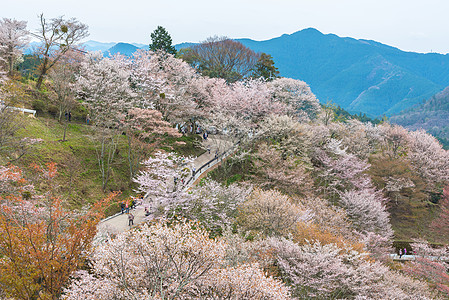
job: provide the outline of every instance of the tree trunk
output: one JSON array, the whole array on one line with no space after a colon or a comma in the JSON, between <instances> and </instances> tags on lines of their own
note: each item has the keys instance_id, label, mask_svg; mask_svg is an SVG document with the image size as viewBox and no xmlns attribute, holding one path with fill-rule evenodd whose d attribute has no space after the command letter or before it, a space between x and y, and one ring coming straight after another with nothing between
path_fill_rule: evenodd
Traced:
<instances>
[{"instance_id":1,"label":"tree trunk","mask_svg":"<svg viewBox=\"0 0 449 300\"><path fill-rule=\"evenodd\" d=\"M36 86L36 89L39 90L40 90L43 82L44 77L46 74L48 70L48 59L49 58L45 57L43 62L42 65L39 76Z\"/></svg>"},{"instance_id":2,"label":"tree trunk","mask_svg":"<svg viewBox=\"0 0 449 300\"><path fill-rule=\"evenodd\" d=\"M134 163L135 160L133 151L132 150L132 142L130 136L131 133L128 131L126 135L128 140L128 158L130 173L130 178L132 179L134 176L134 171L133 167Z\"/></svg>"},{"instance_id":3,"label":"tree trunk","mask_svg":"<svg viewBox=\"0 0 449 300\"><path fill-rule=\"evenodd\" d=\"M62 142L66 141L66 132L68 125L67 121L64 128L64 130Z\"/></svg>"}]
</instances>

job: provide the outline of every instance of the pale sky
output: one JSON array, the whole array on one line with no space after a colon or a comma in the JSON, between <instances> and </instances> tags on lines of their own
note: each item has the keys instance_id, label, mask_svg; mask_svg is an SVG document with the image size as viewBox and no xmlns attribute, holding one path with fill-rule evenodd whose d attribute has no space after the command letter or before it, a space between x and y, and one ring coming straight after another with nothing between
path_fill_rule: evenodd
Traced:
<instances>
[{"instance_id":1,"label":"pale sky","mask_svg":"<svg viewBox=\"0 0 449 300\"><path fill-rule=\"evenodd\" d=\"M175 44L183 42L199 42L212 35L227 36L233 38L250 38L256 40L265 40L311 27L315 28L324 33L333 33L343 37L350 37L373 40L396 47L406 51L449 53L449 0L443 0L258 0L119 0L0 0L0 17L5 17L28 21L28 29L35 30L38 26L38 16L41 12L48 18L59 16L74 17L89 26L90 35L87 40L94 40L102 42L124 42L149 44L150 34L159 24L168 30Z\"/></svg>"}]
</instances>

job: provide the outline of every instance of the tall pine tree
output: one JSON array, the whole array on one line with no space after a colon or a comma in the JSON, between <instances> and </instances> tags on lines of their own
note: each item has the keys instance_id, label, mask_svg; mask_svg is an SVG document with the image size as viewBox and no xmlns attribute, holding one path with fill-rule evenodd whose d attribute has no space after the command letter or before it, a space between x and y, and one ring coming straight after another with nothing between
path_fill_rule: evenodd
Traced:
<instances>
[{"instance_id":1,"label":"tall pine tree","mask_svg":"<svg viewBox=\"0 0 449 300\"><path fill-rule=\"evenodd\" d=\"M156 30L151 33L151 38L152 42L149 46L149 49L153 51L162 50L168 53L175 55L177 52L174 46L172 46L172 39L170 35L164 27L160 26L158 26Z\"/></svg>"}]
</instances>

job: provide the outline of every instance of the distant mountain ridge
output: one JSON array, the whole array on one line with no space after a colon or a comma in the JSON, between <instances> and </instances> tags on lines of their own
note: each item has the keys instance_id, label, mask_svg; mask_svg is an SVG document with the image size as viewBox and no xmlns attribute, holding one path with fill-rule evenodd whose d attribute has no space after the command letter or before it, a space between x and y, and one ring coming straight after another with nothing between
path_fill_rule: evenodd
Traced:
<instances>
[{"instance_id":1,"label":"distant mountain ridge","mask_svg":"<svg viewBox=\"0 0 449 300\"><path fill-rule=\"evenodd\" d=\"M432 97L449 85L449 55L433 53L424 54L411 52L405 52L398 49L375 41L342 37L332 34L324 34L313 28L309 28L290 34L285 34L279 37L263 41L256 41L249 39L236 39L257 52L265 52L272 56L282 76L302 80L309 84L312 90L321 102L332 101L352 113L364 112L371 117L377 117L385 114L390 116ZM126 55L130 55L139 48L147 49L148 45L140 44L116 43L101 43L93 41L83 43L87 50L101 50L106 54L114 54L119 52ZM192 45L194 43L182 43L175 46L178 50Z\"/></svg>"},{"instance_id":2,"label":"distant mountain ridge","mask_svg":"<svg viewBox=\"0 0 449 300\"><path fill-rule=\"evenodd\" d=\"M264 41L255 41L248 39L239 39L243 44L258 52L263 52L271 54L282 76L305 80L322 103L331 100L351 112L364 112L372 116L379 116L383 114L391 115L422 101L429 98L449 85L449 56L435 53L423 54L402 51L396 48L373 41L339 37L333 34L323 34L312 27L289 35L285 34L280 37Z\"/></svg>"}]
</instances>

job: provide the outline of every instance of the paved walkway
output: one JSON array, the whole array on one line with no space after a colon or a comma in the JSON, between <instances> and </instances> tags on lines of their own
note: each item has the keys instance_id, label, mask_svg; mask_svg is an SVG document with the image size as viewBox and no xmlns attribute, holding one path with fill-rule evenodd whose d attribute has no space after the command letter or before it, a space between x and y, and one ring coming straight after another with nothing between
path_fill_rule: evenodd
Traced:
<instances>
[{"instance_id":1,"label":"paved walkway","mask_svg":"<svg viewBox=\"0 0 449 300\"><path fill-rule=\"evenodd\" d=\"M402 255L401 259L398 254L390 254L390 256L393 260L398 261L413 261L420 257L421 256L411 255ZM428 259L432 261L436 261L449 262L449 257L443 256L439 257L433 256L425 256L424 258Z\"/></svg>"},{"instance_id":2,"label":"paved walkway","mask_svg":"<svg viewBox=\"0 0 449 300\"><path fill-rule=\"evenodd\" d=\"M232 142L215 136L209 136L207 141L203 141L203 145L205 149L210 149L195 159L193 163L197 171L193 179L191 176L187 181L185 188L187 190L195 184L202 175L213 169L217 165L224 159L235 151L234 147ZM124 214L119 213L102 220L98 226L99 235L105 235L105 239L110 234L115 234L127 230L132 227L128 225L128 214L124 213ZM135 209L129 210L134 216L134 226L142 222L145 218L145 210L143 205L138 205ZM219 159L214 160L216 152L219 157Z\"/></svg>"}]
</instances>

